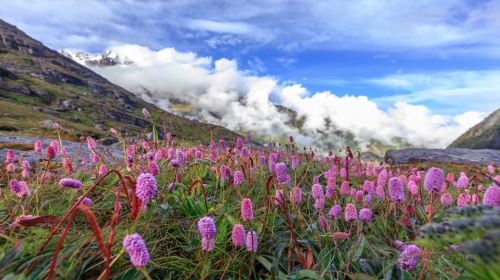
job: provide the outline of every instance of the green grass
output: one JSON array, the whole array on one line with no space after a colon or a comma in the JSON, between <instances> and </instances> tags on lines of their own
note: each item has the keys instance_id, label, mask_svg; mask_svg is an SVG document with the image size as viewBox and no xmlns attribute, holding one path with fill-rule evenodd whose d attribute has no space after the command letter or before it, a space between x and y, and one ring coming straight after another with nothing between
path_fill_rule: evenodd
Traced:
<instances>
[{"instance_id":1,"label":"green grass","mask_svg":"<svg viewBox=\"0 0 500 280\"><path fill-rule=\"evenodd\" d=\"M293 186L302 173L306 175L300 185L303 191L303 201L299 209L288 204L288 209L301 252L308 260L304 267L291 239L291 231L283 211L278 207L267 208L266 182L269 176L266 166L260 166L257 158L252 159L255 165L253 181L250 185L245 181L241 187L234 187L220 181L209 169L213 164L219 168L222 163L227 163L222 155L219 162L212 164L209 160L191 161L181 169L182 179L170 193L165 187L172 181L176 171L165 161L159 161L161 172L157 177L158 193L155 199L149 202L147 209L135 223L131 218L131 211L124 197L121 197L122 209L111 256L116 259L111 269L111 276L116 279L139 279L145 276L131 265L127 257L121 250L121 241L125 235L138 231L145 239L151 258L146 270L153 279L200 279L238 278L319 279L367 279L396 278L407 279L418 278L423 268L422 261L414 271L408 272L400 270L397 265L399 251L391 245L393 240L400 240L411 243L415 240L415 231L404 227L401 222L405 205L416 203L410 197L400 207L390 202L375 202L371 207L375 217L372 223L366 224L359 222L350 224L342 220L329 220L329 230L323 231L317 225L318 214L314 211L314 202L310 194L313 176L325 171L328 166L315 162L302 166L294 172L290 171ZM82 193L95 183L95 168L88 171L70 175L83 181L83 189L79 191L60 187L57 183L40 184L35 180L29 180L34 195L22 200L5 191L1 199L0 210L0 227L4 230L0 235L0 275L23 275L31 279L42 279L47 276L49 263L61 235L56 235L41 253L36 252L48 233L49 226L12 229L8 227L19 214L62 216ZM82 214L78 214L61 250L56 271L59 279L97 278L104 269L104 263L93 237ZM234 249L230 240L231 227L236 223L241 223L240 213L241 201L239 193L252 199L255 218L253 222L243 223L246 230L253 228L259 236L259 246L256 254L249 253L244 249ZM113 213L115 189L119 182L117 176L112 175L88 195L93 201L91 208L103 230L105 241L108 237L110 228L104 226ZM430 277L430 272L437 279L454 279L453 271L466 280L474 278L450 255L444 254L442 250L431 248L428 268L423 271L424 278ZM215 249L207 255L200 250L200 239L196 225L197 220L205 215L215 217L217 230ZM416 212L412 217L420 226L428 221L423 208L430 198L426 195L422 204L415 204ZM205 184L207 195L207 206L199 186L189 195L189 187L197 177ZM465 170L471 174L477 168L468 166L442 165L449 171L457 172ZM324 213L335 203L345 204L354 200L350 197L339 196L337 201L327 200ZM343 241L333 241L332 232L351 232L350 239ZM252 164L248 159L239 158L239 163L230 166L234 170ZM445 207L435 203L436 220L444 212ZM52 171L59 173L59 177L67 176L63 168L55 166ZM363 183L364 178L353 177L352 184L356 187ZM129 174L134 178L139 174L137 169L129 173L118 165L123 174ZM0 182L5 185L10 175L1 176ZM416 167L425 170L431 164L421 164ZM38 176L43 170L43 164L36 167ZM404 173L410 166L401 166ZM322 178L320 182L325 187L326 181ZM273 183L271 189L280 186ZM456 198L456 190L452 189L453 194ZM355 203L359 210L362 205Z\"/></svg>"}]
</instances>

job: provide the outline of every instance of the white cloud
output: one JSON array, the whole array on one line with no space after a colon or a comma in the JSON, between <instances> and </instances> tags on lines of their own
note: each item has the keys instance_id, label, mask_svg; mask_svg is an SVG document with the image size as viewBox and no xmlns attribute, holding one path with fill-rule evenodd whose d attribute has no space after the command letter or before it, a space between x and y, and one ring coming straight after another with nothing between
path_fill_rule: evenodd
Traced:
<instances>
[{"instance_id":1,"label":"white cloud","mask_svg":"<svg viewBox=\"0 0 500 280\"><path fill-rule=\"evenodd\" d=\"M404 101L410 103L415 103L432 102L442 104L446 104L442 111L461 111L465 110L492 111L496 109L500 103L500 70L485 70L481 71L458 71L440 72L428 74L415 73L390 75L380 78L368 81L396 92L394 95L377 98L376 102L391 104L397 101Z\"/></svg>"},{"instance_id":2,"label":"white cloud","mask_svg":"<svg viewBox=\"0 0 500 280\"><path fill-rule=\"evenodd\" d=\"M167 110L169 109L168 98L174 98L191 103L196 110L198 116L206 121L222 125L233 130L245 130L264 135L280 136L293 135L304 144L326 147L343 145L343 139L334 135L335 131L339 130L352 133L360 144L366 147L372 139L390 144L397 138L401 138L415 146L444 147L485 115L477 112L467 112L461 115L438 115L433 113L426 107L396 101L390 105L388 110L382 110L376 103L365 96L339 96L327 91L311 94L300 84L288 83L284 84L272 77L251 75L251 72L239 69L236 61L223 58L212 62L211 57L201 57L193 53L184 53L171 48L154 51L144 47L132 45L126 45L110 49L111 56L117 56L119 61L133 60L134 64L105 67L96 67L92 69L114 82L140 95L147 100ZM283 105L297 112L299 116L306 117L302 130L288 126L288 116L279 112L271 100L276 100ZM150 91L149 95L144 95L144 87ZM405 87L412 86L410 82Z\"/></svg>"},{"instance_id":3,"label":"white cloud","mask_svg":"<svg viewBox=\"0 0 500 280\"><path fill-rule=\"evenodd\" d=\"M305 49L383 51L428 51L435 54L454 54L500 56L500 1L465 1L461 0L441 1L424 0L420 1L371 1L367 0L349 1L336 0L296 1L269 0L264 4L241 0L208 2L192 0L180 1L82 1L70 0L48 1L16 1L0 0L0 17L17 24L57 48L79 46L64 44L66 36L88 36L92 34L107 40L93 42L93 46L108 47L108 41L131 42L156 47L176 43L185 47L196 43L198 50L206 42L216 45L223 42L247 47L265 44L279 49L292 51ZM195 39L189 40L187 33Z\"/></svg>"}]
</instances>

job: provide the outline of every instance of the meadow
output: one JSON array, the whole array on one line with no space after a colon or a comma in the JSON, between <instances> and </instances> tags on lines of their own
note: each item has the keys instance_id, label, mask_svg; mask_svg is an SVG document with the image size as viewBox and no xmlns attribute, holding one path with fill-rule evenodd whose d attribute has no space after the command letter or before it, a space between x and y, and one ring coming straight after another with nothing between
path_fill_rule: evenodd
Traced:
<instances>
[{"instance_id":1,"label":"meadow","mask_svg":"<svg viewBox=\"0 0 500 280\"><path fill-rule=\"evenodd\" d=\"M151 138L126 138L111 129L123 149L123 154L100 153L92 136L86 138L82 149L87 149L91 157L82 158L79 153L69 154L65 151L63 138L56 139L47 147L36 141L33 146L40 158L34 163L23 160L22 152L8 150L0 174L0 275L9 279L331 279L500 279L498 244L484 246L477 250L477 243L498 235L500 215L500 177L495 166L439 165L424 163L397 166L389 163L366 162L348 148L324 154L298 147L291 137L285 145L256 146L249 137L229 143L213 139L208 143L188 144L166 132L163 140L154 132ZM145 117L151 118L146 110Z\"/></svg>"}]
</instances>

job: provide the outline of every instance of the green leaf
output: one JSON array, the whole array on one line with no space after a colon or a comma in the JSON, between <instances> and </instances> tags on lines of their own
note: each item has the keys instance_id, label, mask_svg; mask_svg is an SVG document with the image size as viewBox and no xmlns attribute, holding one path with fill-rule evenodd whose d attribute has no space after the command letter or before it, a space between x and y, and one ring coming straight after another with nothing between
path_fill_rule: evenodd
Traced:
<instances>
[{"instance_id":1,"label":"green leaf","mask_svg":"<svg viewBox=\"0 0 500 280\"><path fill-rule=\"evenodd\" d=\"M305 270L300 270L296 275L296 279L318 279L318 280L322 279L320 275L316 272L308 269L303 269Z\"/></svg>"},{"instance_id":2,"label":"green leaf","mask_svg":"<svg viewBox=\"0 0 500 280\"><path fill-rule=\"evenodd\" d=\"M275 250L271 270L273 277L277 277L279 270L279 261L284 249L287 247L288 243L287 242L283 242L279 244Z\"/></svg>"},{"instance_id":3,"label":"green leaf","mask_svg":"<svg viewBox=\"0 0 500 280\"><path fill-rule=\"evenodd\" d=\"M352 261L353 263L357 263L361 256L364 250L366 243L366 238L363 236L365 235L360 235L357 242L358 246L356 247L355 252L353 256Z\"/></svg>"},{"instance_id":4,"label":"green leaf","mask_svg":"<svg viewBox=\"0 0 500 280\"><path fill-rule=\"evenodd\" d=\"M271 272L272 264L267 259L262 256L257 256L256 259L258 261L270 272ZM286 280L287 279L285 274L281 272L278 272L278 279L282 280Z\"/></svg>"}]
</instances>

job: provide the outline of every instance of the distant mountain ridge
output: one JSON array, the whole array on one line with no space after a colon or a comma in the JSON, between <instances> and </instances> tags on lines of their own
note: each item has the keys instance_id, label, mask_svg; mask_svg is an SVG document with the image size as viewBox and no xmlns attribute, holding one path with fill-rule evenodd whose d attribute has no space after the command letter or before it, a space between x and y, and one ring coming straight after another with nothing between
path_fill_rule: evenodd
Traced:
<instances>
[{"instance_id":1,"label":"distant mountain ridge","mask_svg":"<svg viewBox=\"0 0 500 280\"><path fill-rule=\"evenodd\" d=\"M68 135L94 135L98 137L109 135L109 128L123 129L126 133L135 134L147 131L151 127L142 114L142 108L147 108L155 118L160 126L188 141L208 141L212 132L215 137L232 141L238 134L216 125L202 123L184 118L164 111L144 101L131 92L111 83L106 79L64 55L48 48L38 41L30 37L16 27L0 19L0 131L23 134L52 134L51 123L56 122L61 124ZM114 59L101 57L97 64L115 63ZM81 52L75 59L92 59Z\"/></svg>"},{"instance_id":2,"label":"distant mountain ridge","mask_svg":"<svg viewBox=\"0 0 500 280\"><path fill-rule=\"evenodd\" d=\"M483 149L495 149L500 150L500 109L498 109L490 114L482 121L468 130L449 145L450 148L460 148Z\"/></svg>"}]
</instances>

